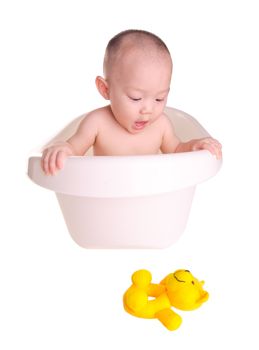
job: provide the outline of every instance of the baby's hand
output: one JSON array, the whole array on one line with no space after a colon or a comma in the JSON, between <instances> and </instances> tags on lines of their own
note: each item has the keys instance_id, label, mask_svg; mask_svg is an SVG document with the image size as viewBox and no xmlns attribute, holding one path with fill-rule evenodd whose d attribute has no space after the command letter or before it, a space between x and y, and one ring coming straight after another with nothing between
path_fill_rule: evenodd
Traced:
<instances>
[{"instance_id":1,"label":"baby's hand","mask_svg":"<svg viewBox=\"0 0 259 350\"><path fill-rule=\"evenodd\" d=\"M215 155L217 159L221 159L222 157L222 145L217 140L210 137L206 137L208 138L204 138L196 140L194 142L192 145L192 149L193 151L200 150L204 149L209 151L214 155Z\"/></svg>"},{"instance_id":2,"label":"baby's hand","mask_svg":"<svg viewBox=\"0 0 259 350\"><path fill-rule=\"evenodd\" d=\"M56 172L62 168L63 168L65 160L68 156L73 155L73 151L72 148L68 142L61 142L53 145L45 149L43 152L41 160L41 164L42 168L46 175L55 175Z\"/></svg>"}]
</instances>

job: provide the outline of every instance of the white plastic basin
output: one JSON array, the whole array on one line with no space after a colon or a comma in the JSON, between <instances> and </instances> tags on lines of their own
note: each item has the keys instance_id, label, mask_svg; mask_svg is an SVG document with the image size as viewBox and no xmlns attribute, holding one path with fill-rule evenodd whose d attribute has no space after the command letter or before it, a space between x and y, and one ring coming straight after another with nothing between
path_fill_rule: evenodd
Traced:
<instances>
[{"instance_id":1,"label":"white plastic basin","mask_svg":"<svg viewBox=\"0 0 259 350\"><path fill-rule=\"evenodd\" d=\"M81 246L87 248L166 248L176 241L183 232L186 226L196 185L215 175L221 166L222 161L218 160L207 151L203 150L193 152L136 156L93 156L89 154L83 157L71 157L67 160L64 168L56 176L46 176L43 172L40 165L40 155L29 158L28 173L29 177L37 184L55 192L69 231L73 239ZM195 138L210 136L207 132L193 117L181 111L166 107L166 113L173 123L178 137L183 141ZM69 124L55 139L65 139L71 135L83 116Z\"/></svg>"}]
</instances>

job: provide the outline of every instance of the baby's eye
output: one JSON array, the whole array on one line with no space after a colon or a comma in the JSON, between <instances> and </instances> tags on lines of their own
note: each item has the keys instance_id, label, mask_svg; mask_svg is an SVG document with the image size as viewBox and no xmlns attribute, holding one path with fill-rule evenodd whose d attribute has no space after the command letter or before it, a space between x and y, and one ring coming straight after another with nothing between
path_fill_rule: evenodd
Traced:
<instances>
[{"instance_id":1,"label":"baby's eye","mask_svg":"<svg viewBox=\"0 0 259 350\"><path fill-rule=\"evenodd\" d=\"M140 98L129 97L131 100L136 101L140 101L142 99Z\"/></svg>"},{"instance_id":2,"label":"baby's eye","mask_svg":"<svg viewBox=\"0 0 259 350\"><path fill-rule=\"evenodd\" d=\"M156 102L163 102L164 101L163 97L162 99L156 99Z\"/></svg>"}]
</instances>

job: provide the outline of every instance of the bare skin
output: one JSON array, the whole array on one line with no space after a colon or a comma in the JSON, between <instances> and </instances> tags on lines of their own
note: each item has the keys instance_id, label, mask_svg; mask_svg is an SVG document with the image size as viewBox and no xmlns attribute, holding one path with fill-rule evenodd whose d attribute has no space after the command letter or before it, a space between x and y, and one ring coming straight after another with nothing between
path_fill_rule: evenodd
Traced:
<instances>
[{"instance_id":1,"label":"bare skin","mask_svg":"<svg viewBox=\"0 0 259 350\"><path fill-rule=\"evenodd\" d=\"M170 56L164 52L159 52L151 48L147 50L137 47L128 44L121 53L120 58L109 70L109 74L104 78L99 76L96 79L96 85L99 92L105 99L110 101L110 105L94 110L86 115L75 134L65 142L55 144L44 150L42 158L42 168L47 175L53 175L63 167L67 157L73 155L84 155L89 148L93 146L94 155L139 155L156 154L160 151L166 153L193 151L204 149L208 150L220 160L221 156L221 144L213 138L204 138L183 143L176 137L172 124L164 113L171 82L172 64Z\"/></svg>"}]
</instances>

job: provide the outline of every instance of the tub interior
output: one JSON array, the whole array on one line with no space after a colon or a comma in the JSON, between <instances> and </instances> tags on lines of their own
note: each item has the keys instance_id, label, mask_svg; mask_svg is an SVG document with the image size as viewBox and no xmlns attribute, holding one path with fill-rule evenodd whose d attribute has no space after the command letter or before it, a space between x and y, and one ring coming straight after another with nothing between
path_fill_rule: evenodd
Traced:
<instances>
[{"instance_id":1,"label":"tub interior","mask_svg":"<svg viewBox=\"0 0 259 350\"><path fill-rule=\"evenodd\" d=\"M171 121L174 127L177 137L183 142L190 141L188 140L199 138L211 136L209 134L197 120L190 115L182 111L175 108L169 107L165 107L165 113ZM58 133L42 147L42 149L55 142L64 141L71 137L76 131L81 121L85 118L87 114L83 114L72 121L67 125ZM92 146L86 153L86 155L93 155L93 151Z\"/></svg>"}]
</instances>

